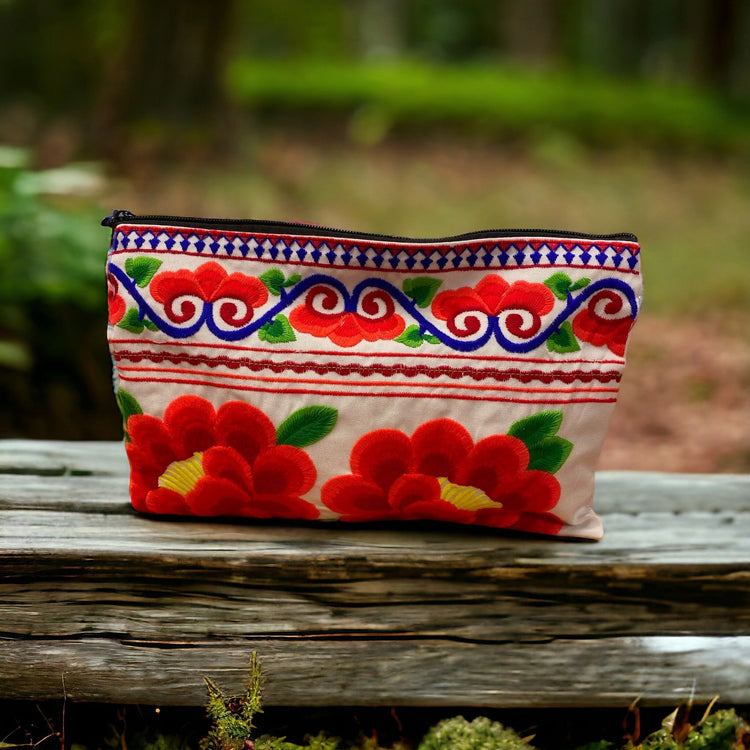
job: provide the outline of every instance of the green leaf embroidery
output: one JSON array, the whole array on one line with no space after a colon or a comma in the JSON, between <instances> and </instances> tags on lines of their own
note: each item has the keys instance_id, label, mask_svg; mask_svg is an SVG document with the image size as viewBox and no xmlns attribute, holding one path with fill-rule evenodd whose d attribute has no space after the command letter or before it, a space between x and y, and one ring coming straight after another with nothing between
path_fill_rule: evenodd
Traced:
<instances>
[{"instance_id":1,"label":"green leaf embroidery","mask_svg":"<svg viewBox=\"0 0 750 750\"><path fill-rule=\"evenodd\" d=\"M422 345L423 341L425 340L421 334L418 325L414 324L407 327L402 334L394 339L394 341L404 344L412 348L416 348Z\"/></svg>"},{"instance_id":2,"label":"green leaf embroidery","mask_svg":"<svg viewBox=\"0 0 750 750\"><path fill-rule=\"evenodd\" d=\"M435 336L430 334L424 334L423 336L423 340L431 344L439 344L441 343L439 339Z\"/></svg>"},{"instance_id":3,"label":"green leaf embroidery","mask_svg":"<svg viewBox=\"0 0 750 750\"><path fill-rule=\"evenodd\" d=\"M537 444L547 439L554 437L562 424L563 412L558 410L556 411L543 411L526 418L517 421L511 425L507 434L521 440L530 450Z\"/></svg>"},{"instance_id":4,"label":"green leaf embroidery","mask_svg":"<svg viewBox=\"0 0 750 750\"><path fill-rule=\"evenodd\" d=\"M137 308L132 307L128 309L123 317L117 325L119 327L132 333L141 333L146 326L149 330L158 330L157 326L152 322L146 319L141 319Z\"/></svg>"},{"instance_id":5,"label":"green leaf embroidery","mask_svg":"<svg viewBox=\"0 0 750 750\"><path fill-rule=\"evenodd\" d=\"M277 444L291 445L299 448L303 448L318 442L332 431L337 421L338 410L332 407L316 405L312 405L300 409L294 412L277 427L276 436Z\"/></svg>"},{"instance_id":6,"label":"green leaf embroidery","mask_svg":"<svg viewBox=\"0 0 750 750\"><path fill-rule=\"evenodd\" d=\"M282 314L278 314L273 320L266 323L258 330L258 337L262 340L272 344L292 342L296 340L295 334L287 317Z\"/></svg>"},{"instance_id":7,"label":"green leaf embroidery","mask_svg":"<svg viewBox=\"0 0 750 750\"><path fill-rule=\"evenodd\" d=\"M575 352L580 350L580 345L576 337L573 332L571 324L568 320L561 324L559 329L551 334L547 342L548 350L552 352L563 353Z\"/></svg>"},{"instance_id":8,"label":"green leaf embroidery","mask_svg":"<svg viewBox=\"0 0 750 750\"><path fill-rule=\"evenodd\" d=\"M144 288L149 284L156 272L162 264L162 260L143 256L138 256L134 257L128 257L125 261L125 271L136 283L138 287Z\"/></svg>"},{"instance_id":9,"label":"green leaf embroidery","mask_svg":"<svg viewBox=\"0 0 750 750\"><path fill-rule=\"evenodd\" d=\"M573 444L569 441L558 436L554 436L545 439L535 444L529 449L530 455L528 470L539 470L554 474L562 467L573 449Z\"/></svg>"},{"instance_id":10,"label":"green leaf embroidery","mask_svg":"<svg viewBox=\"0 0 750 750\"><path fill-rule=\"evenodd\" d=\"M126 438L129 442L130 438L127 429L127 423L129 418L134 415L143 413L142 409L138 402L133 395L121 388L118 388L115 393L116 402L121 413L123 422L123 427Z\"/></svg>"},{"instance_id":11,"label":"green leaf embroidery","mask_svg":"<svg viewBox=\"0 0 750 750\"><path fill-rule=\"evenodd\" d=\"M549 277L543 284L548 287L558 299L565 301L573 283L571 278L566 274L562 272L558 272Z\"/></svg>"},{"instance_id":12,"label":"green leaf embroidery","mask_svg":"<svg viewBox=\"0 0 750 750\"><path fill-rule=\"evenodd\" d=\"M442 280L431 277L417 277L415 278L406 278L403 283L403 289L404 293L416 302L418 307L425 308L429 306L438 289L442 285Z\"/></svg>"},{"instance_id":13,"label":"green leaf embroidery","mask_svg":"<svg viewBox=\"0 0 750 750\"><path fill-rule=\"evenodd\" d=\"M279 269L273 268L258 276L259 280L265 285L270 293L275 296L280 296L281 292L281 288L284 284L285 280L284 274Z\"/></svg>"},{"instance_id":14,"label":"green leaf embroidery","mask_svg":"<svg viewBox=\"0 0 750 750\"><path fill-rule=\"evenodd\" d=\"M582 277L574 283L572 285L569 291L574 292L572 291L577 291L588 286L591 282L590 278L586 277Z\"/></svg>"},{"instance_id":15,"label":"green leaf embroidery","mask_svg":"<svg viewBox=\"0 0 750 750\"><path fill-rule=\"evenodd\" d=\"M143 411L135 397L127 391L121 388L118 388L115 395L118 406L126 423L129 417L135 414L142 414Z\"/></svg>"},{"instance_id":16,"label":"green leaf embroidery","mask_svg":"<svg viewBox=\"0 0 750 750\"><path fill-rule=\"evenodd\" d=\"M294 273L289 276L282 284L281 286L286 288L294 285L300 281L302 277L299 273Z\"/></svg>"},{"instance_id":17,"label":"green leaf embroidery","mask_svg":"<svg viewBox=\"0 0 750 750\"><path fill-rule=\"evenodd\" d=\"M283 272L276 268L272 268L258 277L273 296L280 296L282 287L285 288L290 287L298 283L302 278L299 273L291 274L286 280Z\"/></svg>"}]
</instances>

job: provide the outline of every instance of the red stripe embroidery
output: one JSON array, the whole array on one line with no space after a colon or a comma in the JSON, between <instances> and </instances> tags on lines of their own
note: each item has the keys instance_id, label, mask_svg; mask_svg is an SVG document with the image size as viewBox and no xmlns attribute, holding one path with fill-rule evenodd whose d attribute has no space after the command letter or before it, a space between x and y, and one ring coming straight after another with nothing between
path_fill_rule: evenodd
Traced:
<instances>
[{"instance_id":1,"label":"red stripe embroidery","mask_svg":"<svg viewBox=\"0 0 750 750\"><path fill-rule=\"evenodd\" d=\"M279 378L243 375L227 373L204 372L182 368L157 368L124 366L118 368L118 371L137 372L157 372L192 375L202 377L219 378L276 383L324 385L330 385L350 387L391 387L478 390L541 393L617 393L619 388L524 388L509 386L494 386L467 384L449 384L419 383L377 381L370 382L322 379L290 378Z\"/></svg>"},{"instance_id":2,"label":"red stripe embroidery","mask_svg":"<svg viewBox=\"0 0 750 750\"><path fill-rule=\"evenodd\" d=\"M493 402L503 402L537 404L607 403L615 403L617 398L547 399L527 399L484 396L474 396L463 394L448 394L381 392L360 392L310 389L286 389L280 393L295 395L314 395L347 397L351 396L359 398L366 397L437 399L448 399ZM253 392L261 392L279 394L279 388L262 388L254 386L244 386L236 384L219 383L175 378L140 378L122 375L120 379L129 382L140 382L169 383L212 387Z\"/></svg>"},{"instance_id":3,"label":"red stripe embroidery","mask_svg":"<svg viewBox=\"0 0 750 750\"><path fill-rule=\"evenodd\" d=\"M362 367L355 364L321 363L308 362L238 359L222 357L209 357L198 354L119 351L114 354L116 361L140 362L144 360L156 363L169 362L176 364L184 363L233 369L246 368L255 372L267 369L277 373L291 371L299 374L309 371L322 375L333 373L344 375L358 374L362 376L379 375L389 377L396 375L410 377L425 376L430 378L447 377L454 379L469 377L476 381L487 379L502 381L514 380L525 383L536 381L547 383L558 381L565 383L581 382L620 382L621 376L619 372L536 371L459 368L374 364Z\"/></svg>"},{"instance_id":4,"label":"red stripe embroidery","mask_svg":"<svg viewBox=\"0 0 750 750\"><path fill-rule=\"evenodd\" d=\"M294 354L303 354L320 356L351 357L394 357L398 359L408 358L429 359L464 359L474 361L504 361L547 364L608 364L624 366L625 359L574 359L556 360L552 359L483 355L485 356L463 355L454 353L440 354L401 352L392 353L347 351L342 349L333 351L329 350L316 350L264 348L227 344L169 340L165 341L155 341L144 338L110 338L110 344L151 344L159 346L183 346L213 348L265 353Z\"/></svg>"}]
</instances>

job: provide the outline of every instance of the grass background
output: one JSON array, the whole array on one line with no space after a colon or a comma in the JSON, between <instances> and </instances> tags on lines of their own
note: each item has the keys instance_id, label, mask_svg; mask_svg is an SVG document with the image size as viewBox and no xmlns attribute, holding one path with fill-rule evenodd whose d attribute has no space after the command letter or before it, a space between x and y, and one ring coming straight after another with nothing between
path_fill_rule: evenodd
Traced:
<instances>
[{"instance_id":1,"label":"grass background","mask_svg":"<svg viewBox=\"0 0 750 750\"><path fill-rule=\"evenodd\" d=\"M257 57L237 57L227 69L228 92L238 104L277 111L347 113L360 107L353 125L353 135L363 141L372 141L390 127L409 132L436 125L487 134L525 136L551 129L567 131L585 142L606 145L636 143L672 149L710 148L750 154L750 103L730 101L707 90L643 80L614 78L591 72L586 73L527 69L506 64L486 63L441 64L408 58L389 61L274 60Z\"/></svg>"}]
</instances>

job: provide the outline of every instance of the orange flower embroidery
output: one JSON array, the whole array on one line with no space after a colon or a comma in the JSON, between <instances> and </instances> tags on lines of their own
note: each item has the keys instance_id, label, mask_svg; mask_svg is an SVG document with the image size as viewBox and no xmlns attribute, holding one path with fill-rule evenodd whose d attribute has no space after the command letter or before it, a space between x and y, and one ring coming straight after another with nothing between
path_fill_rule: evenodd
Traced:
<instances>
[{"instance_id":1,"label":"orange flower embroidery","mask_svg":"<svg viewBox=\"0 0 750 750\"><path fill-rule=\"evenodd\" d=\"M362 312L339 310L340 300L335 291L328 286L318 285L311 288L306 295L304 304L293 309L289 316L290 324L298 331L322 338L327 338L333 343L342 347L351 347L363 341L392 340L404 331L405 323L402 317L395 312L395 304L390 295L379 289L370 291L362 297L361 306Z\"/></svg>"},{"instance_id":2,"label":"orange flower embroidery","mask_svg":"<svg viewBox=\"0 0 750 750\"><path fill-rule=\"evenodd\" d=\"M119 293L119 284L116 278L111 273L107 275L108 299L108 320L110 324L115 325L122 319L126 311L126 304L124 299Z\"/></svg>"},{"instance_id":3,"label":"orange flower embroidery","mask_svg":"<svg viewBox=\"0 0 750 750\"><path fill-rule=\"evenodd\" d=\"M623 309L622 297L613 291L604 289L592 296L587 307L576 315L572 322L572 330L577 337L596 346L607 346L613 354L621 357L625 355L625 350L630 330L635 322L631 316L619 317L604 317L604 315L615 315Z\"/></svg>"},{"instance_id":4,"label":"orange flower embroidery","mask_svg":"<svg viewBox=\"0 0 750 750\"><path fill-rule=\"evenodd\" d=\"M197 298L205 302L220 301L219 312L221 319L228 325L238 328L248 323L253 318L253 309L263 305L268 300L268 292L261 280L236 272L230 275L218 262L213 261L202 264L194 272L186 269L158 273L151 282L150 289L153 298L164 306L167 317L173 322L182 323L192 318L196 312L196 307L191 298Z\"/></svg>"},{"instance_id":5,"label":"orange flower embroidery","mask_svg":"<svg viewBox=\"0 0 750 750\"><path fill-rule=\"evenodd\" d=\"M525 321L520 314L510 314L506 321L507 328L513 335L528 339L538 332L541 326L541 316L551 311L554 304L554 295L544 284L519 281L510 284L497 274L488 274L474 287L466 287L440 292L435 298L432 304L432 313L439 319L447 321L448 328L452 334L458 337L467 337L479 332L482 322L471 312L478 312L490 317L495 317L506 311L513 310L524 310L532 315L531 322Z\"/></svg>"}]
</instances>

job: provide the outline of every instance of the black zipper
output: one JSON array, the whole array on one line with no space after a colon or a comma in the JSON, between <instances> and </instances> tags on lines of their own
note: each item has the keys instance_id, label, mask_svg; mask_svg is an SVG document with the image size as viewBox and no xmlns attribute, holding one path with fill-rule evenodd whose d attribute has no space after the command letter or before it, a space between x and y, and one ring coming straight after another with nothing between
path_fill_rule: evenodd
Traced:
<instances>
[{"instance_id":1,"label":"black zipper","mask_svg":"<svg viewBox=\"0 0 750 750\"><path fill-rule=\"evenodd\" d=\"M512 237L541 237L592 240L638 242L637 237L631 233L593 234L562 230L536 229L507 229L485 230L437 238L417 238L344 230L304 223L279 221L267 221L251 219L234 219L144 215L137 216L128 210L116 209L101 221L102 226L107 226L114 230L121 223L135 224L162 223L172 226L198 228L212 228L231 231L247 231L272 234L286 234L303 233L309 236L328 236L345 238L412 243L430 243L457 242L481 239Z\"/></svg>"}]
</instances>

